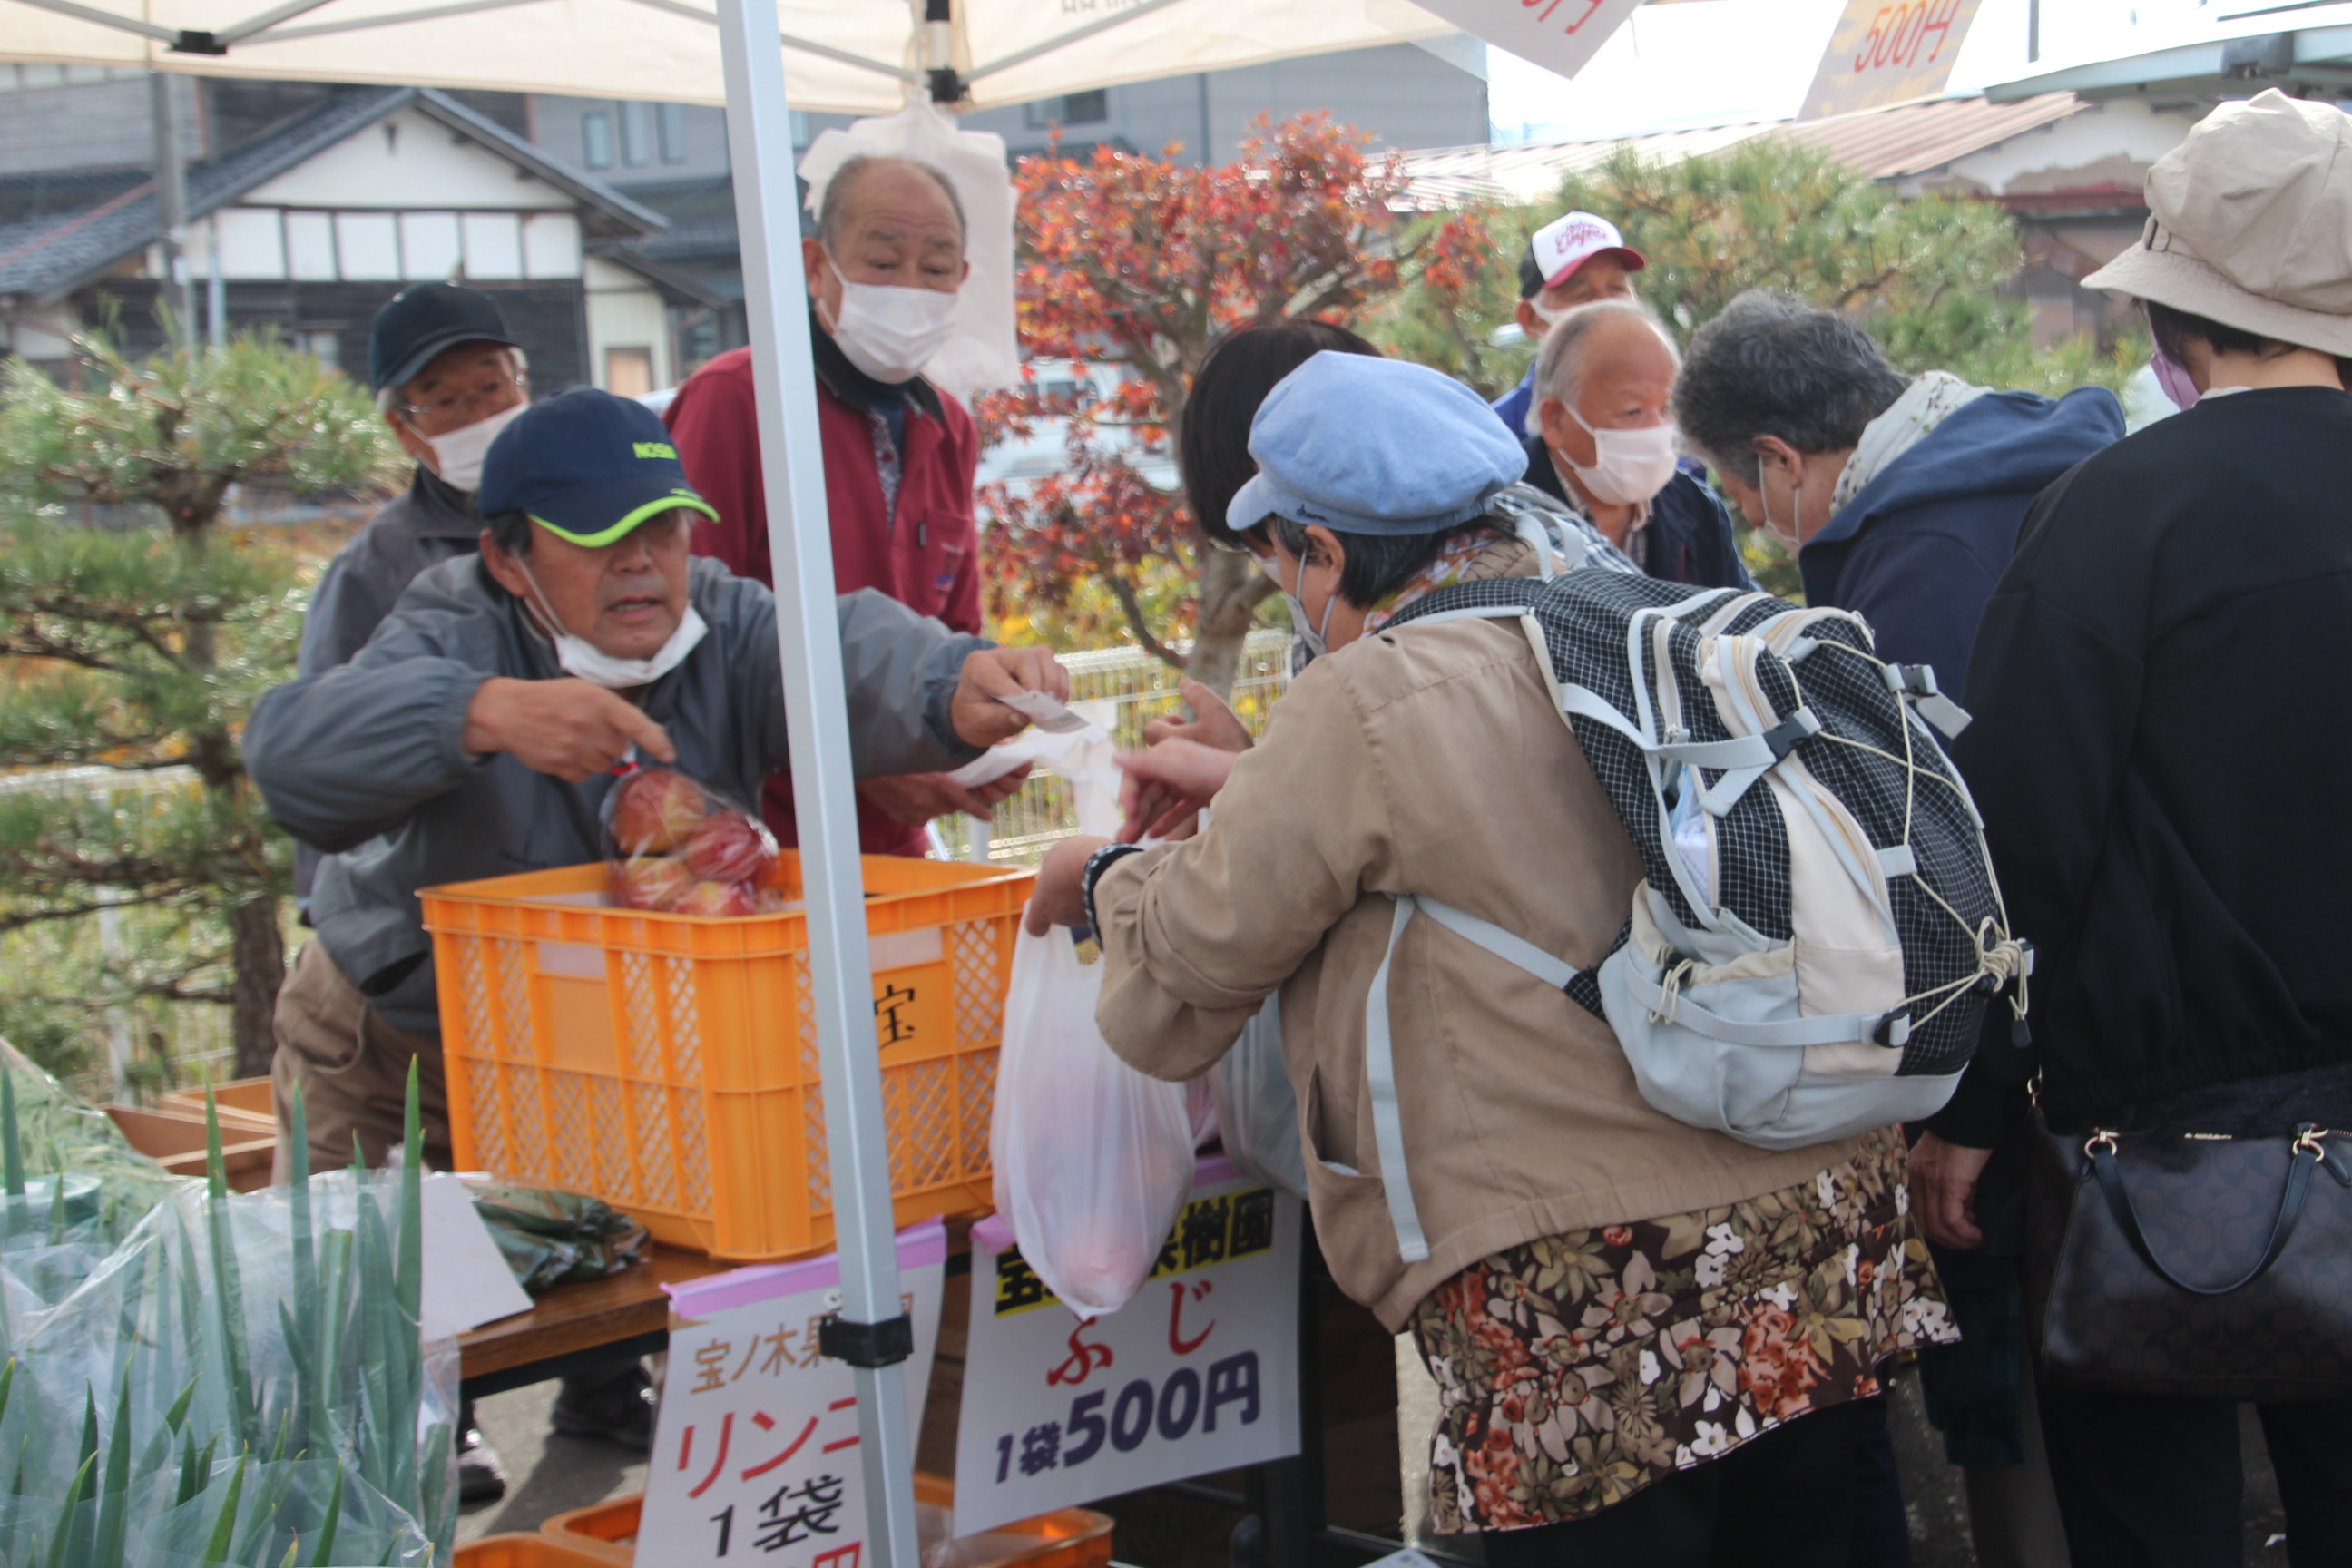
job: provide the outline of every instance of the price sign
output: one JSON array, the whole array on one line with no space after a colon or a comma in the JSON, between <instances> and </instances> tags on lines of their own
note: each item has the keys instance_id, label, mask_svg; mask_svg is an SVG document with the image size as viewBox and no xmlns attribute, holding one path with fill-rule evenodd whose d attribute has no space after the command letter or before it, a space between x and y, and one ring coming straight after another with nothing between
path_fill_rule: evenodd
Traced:
<instances>
[{"instance_id":1,"label":"price sign","mask_svg":"<svg viewBox=\"0 0 2352 1568\"><path fill-rule=\"evenodd\" d=\"M1415 0L1420 8L1442 17L1480 39L1560 76L1574 77L1643 1L1639 0Z\"/></svg>"},{"instance_id":2,"label":"price sign","mask_svg":"<svg viewBox=\"0 0 2352 1568\"><path fill-rule=\"evenodd\" d=\"M839 1305L837 1258L831 1256L799 1263L741 1269L668 1288L674 1302L670 1353L643 1508L639 1540L661 1542L664 1568L734 1568L740 1563L788 1568L861 1568L866 1519L857 1412L851 1368L818 1354L818 1322ZM914 1321L915 1354L904 1365L909 1422L919 1423L936 1341L946 1247L944 1226L935 1220L899 1234L902 1308Z\"/></svg>"},{"instance_id":3,"label":"price sign","mask_svg":"<svg viewBox=\"0 0 2352 1568\"><path fill-rule=\"evenodd\" d=\"M1024 1263L1001 1219L974 1226L972 1307L957 1451L956 1533L965 1536L1057 1509L1189 1477L1286 1457L1299 1451L1297 1393L1297 1285L1302 1209L1297 1199L1236 1176L1222 1158L1202 1161L1192 1190L1146 1285L1118 1313L1082 1322Z\"/></svg>"},{"instance_id":4,"label":"price sign","mask_svg":"<svg viewBox=\"0 0 2352 1568\"><path fill-rule=\"evenodd\" d=\"M1806 120L1932 97L1943 91L1980 0L1847 0L1799 117Z\"/></svg>"}]
</instances>

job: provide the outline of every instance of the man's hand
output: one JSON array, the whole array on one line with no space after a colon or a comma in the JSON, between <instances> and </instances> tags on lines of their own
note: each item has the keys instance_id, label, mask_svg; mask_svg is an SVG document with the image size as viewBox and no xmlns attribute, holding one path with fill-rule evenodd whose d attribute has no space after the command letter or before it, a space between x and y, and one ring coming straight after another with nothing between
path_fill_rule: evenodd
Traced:
<instances>
[{"instance_id":1,"label":"man's hand","mask_svg":"<svg viewBox=\"0 0 2352 1568\"><path fill-rule=\"evenodd\" d=\"M505 751L530 769L576 784L606 771L627 755L633 744L661 763L675 763L677 754L664 729L614 692L573 677L541 680L492 678L478 685L468 705L461 745L476 756Z\"/></svg>"},{"instance_id":2,"label":"man's hand","mask_svg":"<svg viewBox=\"0 0 2352 1568\"><path fill-rule=\"evenodd\" d=\"M1112 840L1082 835L1062 839L1048 853L1040 864L1032 897L1026 910L1024 927L1031 936L1044 936L1055 926L1081 926L1087 922L1081 879L1085 867L1093 853Z\"/></svg>"},{"instance_id":3,"label":"man's hand","mask_svg":"<svg viewBox=\"0 0 2352 1568\"><path fill-rule=\"evenodd\" d=\"M916 826L959 811L984 821L991 819L993 805L1015 794L1031 769L1027 765L975 788L965 788L945 773L896 775L870 778L858 782L857 792L898 823Z\"/></svg>"},{"instance_id":4,"label":"man's hand","mask_svg":"<svg viewBox=\"0 0 2352 1568\"><path fill-rule=\"evenodd\" d=\"M1948 1143L1931 1131L1925 1134L1909 1153L1909 1183L1914 1210L1927 1237L1940 1246L1961 1250L1979 1248L1985 1240L1973 1209L1979 1181L1993 1152Z\"/></svg>"},{"instance_id":5,"label":"man's hand","mask_svg":"<svg viewBox=\"0 0 2352 1568\"><path fill-rule=\"evenodd\" d=\"M1045 693L1058 701L1066 701L1070 690L1068 675L1049 650L1034 647L996 647L978 651L966 658L952 701L951 721L958 736L971 745L985 747L1012 737L1029 725L1029 718L997 699L1026 689Z\"/></svg>"},{"instance_id":6,"label":"man's hand","mask_svg":"<svg viewBox=\"0 0 2352 1568\"><path fill-rule=\"evenodd\" d=\"M1228 704L1202 683L1187 678L1180 681L1179 692L1196 717L1189 721L1172 718L1157 719L1146 724L1142 732L1145 744L1154 746L1166 740L1180 739L1235 753L1249 749L1254 742L1251 733Z\"/></svg>"},{"instance_id":7,"label":"man's hand","mask_svg":"<svg viewBox=\"0 0 2352 1568\"><path fill-rule=\"evenodd\" d=\"M1165 738L1143 752L1118 754L1116 760L1122 772L1120 842L1136 842L1145 837L1181 837L1199 813L1226 784L1237 753L1190 739Z\"/></svg>"}]
</instances>

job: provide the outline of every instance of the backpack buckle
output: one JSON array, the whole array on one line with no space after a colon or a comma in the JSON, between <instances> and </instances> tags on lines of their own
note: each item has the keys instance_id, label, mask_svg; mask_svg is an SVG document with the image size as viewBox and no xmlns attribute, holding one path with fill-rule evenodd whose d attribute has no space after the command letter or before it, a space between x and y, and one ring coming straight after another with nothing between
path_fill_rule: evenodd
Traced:
<instances>
[{"instance_id":1,"label":"backpack buckle","mask_svg":"<svg viewBox=\"0 0 2352 1568\"><path fill-rule=\"evenodd\" d=\"M1883 1047L1898 1049L1907 1044L1911 1027L1911 1021L1907 1013L1896 1009L1883 1016L1871 1037L1873 1042Z\"/></svg>"}]
</instances>

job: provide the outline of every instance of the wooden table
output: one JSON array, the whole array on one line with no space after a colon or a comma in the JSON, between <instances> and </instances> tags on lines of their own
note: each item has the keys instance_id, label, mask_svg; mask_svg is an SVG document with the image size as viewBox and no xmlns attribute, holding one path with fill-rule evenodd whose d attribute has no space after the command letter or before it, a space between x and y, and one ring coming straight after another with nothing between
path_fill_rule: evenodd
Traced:
<instances>
[{"instance_id":1,"label":"wooden table","mask_svg":"<svg viewBox=\"0 0 2352 1568\"><path fill-rule=\"evenodd\" d=\"M688 1250L656 1245L650 1260L599 1280L561 1286L540 1297L530 1310L459 1336L462 1389L468 1397L478 1397L667 1347L670 1308L661 1285L687 1281L738 1267Z\"/></svg>"}]
</instances>

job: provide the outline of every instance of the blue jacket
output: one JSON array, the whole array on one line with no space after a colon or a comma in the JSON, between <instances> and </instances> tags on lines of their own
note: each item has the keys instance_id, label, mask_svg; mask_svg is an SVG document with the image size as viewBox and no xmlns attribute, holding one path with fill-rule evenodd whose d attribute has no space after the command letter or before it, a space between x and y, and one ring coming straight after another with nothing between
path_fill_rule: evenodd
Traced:
<instances>
[{"instance_id":1,"label":"blue jacket","mask_svg":"<svg viewBox=\"0 0 2352 1568\"><path fill-rule=\"evenodd\" d=\"M1489 405L1514 437L1524 441L1528 436L1526 421L1533 398L1533 386L1536 366L1532 360L1520 383L1509 392Z\"/></svg>"},{"instance_id":2,"label":"blue jacket","mask_svg":"<svg viewBox=\"0 0 2352 1568\"><path fill-rule=\"evenodd\" d=\"M1648 576L1703 587L1729 587L1752 591L1756 586L1741 558L1727 506L1708 485L1686 471L1678 471L1652 502L1649 526L1642 538L1642 559L1636 563ZM1525 438L1528 467L1523 481L1564 502L1570 500L1541 437Z\"/></svg>"},{"instance_id":3,"label":"blue jacket","mask_svg":"<svg viewBox=\"0 0 2352 1568\"><path fill-rule=\"evenodd\" d=\"M2079 463L2126 434L2120 405L2105 388L2083 388L2056 400L2024 392L1990 393L1961 407L1877 476L1804 545L1799 559L1807 604L1854 611L1874 626L1879 656L1892 662L1930 664L1943 690L1957 700L1965 689L1969 651L1986 605L2015 550L2023 516L2040 491Z\"/></svg>"}]
</instances>

